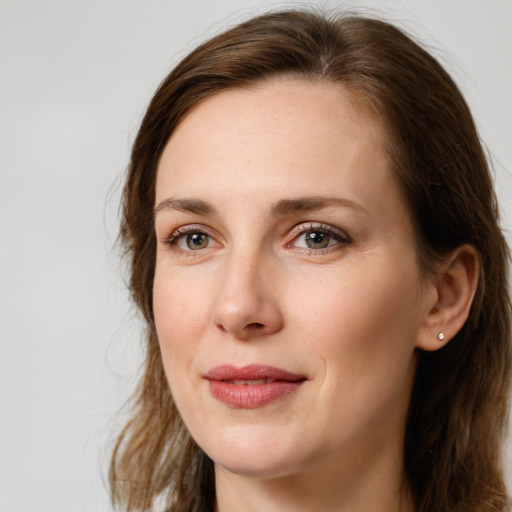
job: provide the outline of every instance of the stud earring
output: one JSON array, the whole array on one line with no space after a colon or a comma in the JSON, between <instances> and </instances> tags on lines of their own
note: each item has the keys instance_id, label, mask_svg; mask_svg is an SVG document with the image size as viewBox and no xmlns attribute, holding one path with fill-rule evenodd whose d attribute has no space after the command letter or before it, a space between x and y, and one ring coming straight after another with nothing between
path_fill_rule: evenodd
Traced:
<instances>
[{"instance_id":1,"label":"stud earring","mask_svg":"<svg viewBox=\"0 0 512 512\"><path fill-rule=\"evenodd\" d=\"M439 341L443 341L445 338L445 336L443 332L442 331L438 333L437 337Z\"/></svg>"}]
</instances>

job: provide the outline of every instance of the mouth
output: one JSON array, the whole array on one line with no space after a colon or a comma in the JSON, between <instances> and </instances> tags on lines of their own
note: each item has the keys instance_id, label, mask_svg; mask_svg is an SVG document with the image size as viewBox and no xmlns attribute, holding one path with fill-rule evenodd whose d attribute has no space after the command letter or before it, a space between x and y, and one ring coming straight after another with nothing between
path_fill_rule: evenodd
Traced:
<instances>
[{"instance_id":1,"label":"mouth","mask_svg":"<svg viewBox=\"0 0 512 512\"><path fill-rule=\"evenodd\" d=\"M304 375L293 373L283 369L264 365L254 364L242 367L237 367L230 365L226 365L214 367L205 375L205 379L209 381L210 392L214 398L230 407L235 408L251 409L261 407L286 396L298 390L307 379Z\"/></svg>"}]
</instances>

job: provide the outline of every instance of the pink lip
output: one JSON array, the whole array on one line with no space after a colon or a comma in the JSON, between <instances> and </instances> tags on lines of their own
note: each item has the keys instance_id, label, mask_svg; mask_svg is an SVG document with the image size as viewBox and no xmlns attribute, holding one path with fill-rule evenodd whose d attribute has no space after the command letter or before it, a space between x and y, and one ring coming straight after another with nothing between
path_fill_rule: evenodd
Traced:
<instances>
[{"instance_id":1,"label":"pink lip","mask_svg":"<svg viewBox=\"0 0 512 512\"><path fill-rule=\"evenodd\" d=\"M261 407L298 389L306 379L303 375L299 375L282 369L264 365L253 364L239 368L231 365L225 365L214 367L204 376L209 382L209 389L214 398L233 408L256 408ZM251 385L233 381L246 381L250 380L264 380L268 382Z\"/></svg>"}]
</instances>

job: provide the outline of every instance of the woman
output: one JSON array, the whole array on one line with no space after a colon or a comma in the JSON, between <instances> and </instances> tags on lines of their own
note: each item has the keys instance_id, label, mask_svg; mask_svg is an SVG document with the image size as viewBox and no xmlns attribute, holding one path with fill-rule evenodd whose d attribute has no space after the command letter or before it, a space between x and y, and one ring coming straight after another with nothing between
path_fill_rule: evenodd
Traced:
<instances>
[{"instance_id":1,"label":"woman","mask_svg":"<svg viewBox=\"0 0 512 512\"><path fill-rule=\"evenodd\" d=\"M154 96L135 141L124 193L122 240L131 259L131 294L147 320L147 359L131 419L120 436L111 465L112 497L125 510L148 510L159 500L171 511L293 510L358 511L505 511L508 501L502 473L500 453L506 418L510 375L509 306L507 291L507 247L498 225L496 203L487 163L470 113L457 87L437 62L399 30L385 22L351 16L328 18L313 13L290 11L260 16L218 36L196 49L171 72Z\"/></svg>"}]
</instances>

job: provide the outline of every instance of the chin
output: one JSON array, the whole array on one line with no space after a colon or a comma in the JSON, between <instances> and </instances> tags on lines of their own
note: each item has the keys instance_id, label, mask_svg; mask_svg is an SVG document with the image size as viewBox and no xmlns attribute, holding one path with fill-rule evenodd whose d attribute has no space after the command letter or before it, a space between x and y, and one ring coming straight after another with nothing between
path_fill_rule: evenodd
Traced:
<instances>
[{"instance_id":1,"label":"chin","mask_svg":"<svg viewBox=\"0 0 512 512\"><path fill-rule=\"evenodd\" d=\"M283 461L263 460L234 460L235 457L214 461L216 467L220 466L225 470L231 473L248 478L267 479L272 479L286 476L292 473L293 464L288 464Z\"/></svg>"},{"instance_id":2,"label":"chin","mask_svg":"<svg viewBox=\"0 0 512 512\"><path fill-rule=\"evenodd\" d=\"M203 449L215 464L232 473L242 476L256 478L272 478L281 477L291 473L293 468L297 469L297 446L294 451L289 445L277 436L266 435L262 432L247 432L247 428L226 432L216 438L214 443L209 443Z\"/></svg>"}]
</instances>

